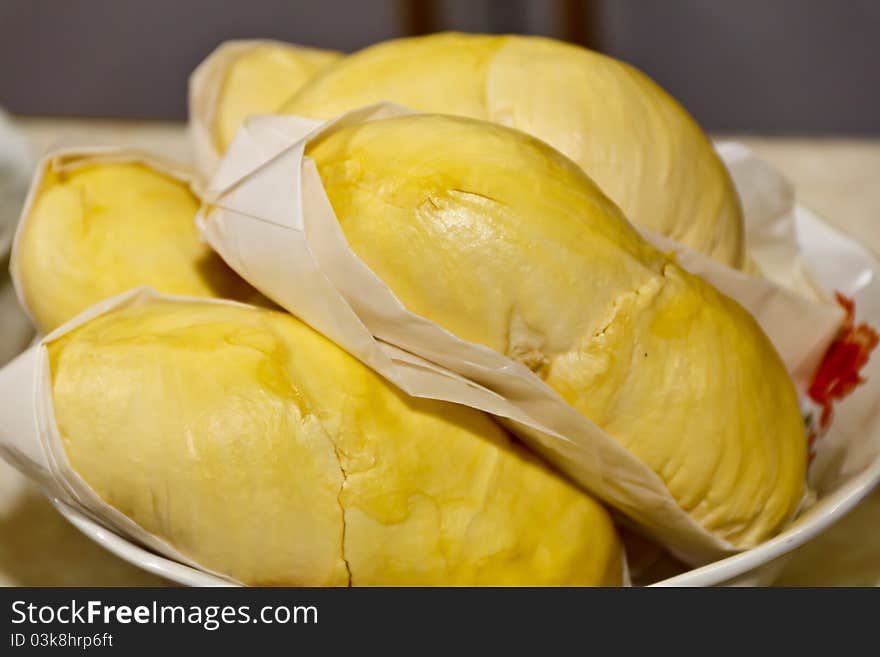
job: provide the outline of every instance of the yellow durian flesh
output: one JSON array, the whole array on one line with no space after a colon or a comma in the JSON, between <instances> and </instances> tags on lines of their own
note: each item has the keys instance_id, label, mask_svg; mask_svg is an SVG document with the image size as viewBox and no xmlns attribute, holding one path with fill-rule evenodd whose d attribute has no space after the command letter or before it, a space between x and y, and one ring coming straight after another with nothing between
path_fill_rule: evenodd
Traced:
<instances>
[{"instance_id":1,"label":"yellow durian flesh","mask_svg":"<svg viewBox=\"0 0 880 657\"><path fill-rule=\"evenodd\" d=\"M256 301L261 296L230 269L199 237L194 219L200 202L186 184L143 163L92 163L59 171L49 165L19 235L14 267L25 302L38 329L45 334L101 300L140 285L150 285L164 293Z\"/></svg>"},{"instance_id":2,"label":"yellow durian flesh","mask_svg":"<svg viewBox=\"0 0 880 657\"><path fill-rule=\"evenodd\" d=\"M773 533L793 514L804 493L806 446L796 393L780 358L748 312L641 239L624 217L577 166L537 139L491 123L439 115L412 115L351 126L312 142L307 152L314 160L349 245L390 287L409 310L434 321L467 340L486 345L526 364L581 412L605 429L661 477L676 501L704 527L740 546L752 545Z\"/></svg>"},{"instance_id":3,"label":"yellow durian flesh","mask_svg":"<svg viewBox=\"0 0 880 657\"><path fill-rule=\"evenodd\" d=\"M336 52L276 43L258 43L234 57L226 70L214 111L214 143L219 152L224 153L231 143L238 128L247 116L273 113L294 93L317 73L340 58L341 54Z\"/></svg>"},{"instance_id":4,"label":"yellow durian flesh","mask_svg":"<svg viewBox=\"0 0 880 657\"><path fill-rule=\"evenodd\" d=\"M614 585L622 583L622 548L606 510L519 446L489 416L468 407L409 397L322 336L286 313L234 305L160 299L112 310L49 344L55 418L70 463L102 499L204 566L250 584L323 585Z\"/></svg>"},{"instance_id":5,"label":"yellow durian flesh","mask_svg":"<svg viewBox=\"0 0 880 657\"><path fill-rule=\"evenodd\" d=\"M327 119L349 109L381 101L392 101L419 111L467 116L517 128L542 139L579 164L634 223L677 240L728 265L740 268L744 263L744 237L740 203L729 176L706 136L683 108L651 79L629 65L586 49L539 37L466 35L454 33L387 41L346 57L302 87L282 108L282 112Z\"/></svg>"}]
</instances>

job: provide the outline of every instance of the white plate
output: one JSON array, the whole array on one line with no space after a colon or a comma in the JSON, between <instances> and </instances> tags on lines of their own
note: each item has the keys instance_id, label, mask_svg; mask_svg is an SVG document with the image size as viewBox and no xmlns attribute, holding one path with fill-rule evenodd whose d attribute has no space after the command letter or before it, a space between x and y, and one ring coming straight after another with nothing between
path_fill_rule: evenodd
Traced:
<instances>
[{"instance_id":1,"label":"white plate","mask_svg":"<svg viewBox=\"0 0 880 657\"><path fill-rule=\"evenodd\" d=\"M767 584L773 579L791 552L829 528L856 506L880 481L880 432L880 418L870 413L880 382L880 355L875 355L868 367L869 384L844 403L838 411L838 432L833 429L824 439L842 445L848 468L846 473L838 477L836 486L824 485L829 490L786 531L755 548L657 583L656 586L683 586L754 585ZM867 320L876 327L880 326L880 260L869 250L851 238L832 228L811 212L799 207L794 210L799 244L803 257L815 279L829 289L837 289L856 299L860 317ZM98 525L56 500L55 505L78 529L116 555L148 571L184 585L199 586L229 586L223 580L149 552ZM851 415L866 417L868 424L854 434L849 425L849 437L841 442L840 436Z\"/></svg>"}]
</instances>

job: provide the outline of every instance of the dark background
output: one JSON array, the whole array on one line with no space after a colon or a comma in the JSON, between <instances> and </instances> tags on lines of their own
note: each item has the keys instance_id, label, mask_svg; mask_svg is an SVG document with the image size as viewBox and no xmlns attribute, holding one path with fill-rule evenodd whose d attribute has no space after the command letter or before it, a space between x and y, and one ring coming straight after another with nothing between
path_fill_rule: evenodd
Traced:
<instances>
[{"instance_id":1,"label":"dark background","mask_svg":"<svg viewBox=\"0 0 880 657\"><path fill-rule=\"evenodd\" d=\"M0 104L18 114L185 119L186 76L219 42L231 38L266 37L350 51L382 39L445 29L543 34L585 44L636 64L670 90L711 130L783 133L880 134L880 0L322 0L314 2L287 0L0 0Z\"/></svg>"}]
</instances>

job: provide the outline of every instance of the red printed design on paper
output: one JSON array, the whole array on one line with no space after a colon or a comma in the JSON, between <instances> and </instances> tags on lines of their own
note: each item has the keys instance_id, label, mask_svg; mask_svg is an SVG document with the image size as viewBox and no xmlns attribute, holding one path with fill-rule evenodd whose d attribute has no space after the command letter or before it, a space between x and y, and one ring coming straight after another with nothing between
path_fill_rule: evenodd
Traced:
<instances>
[{"instance_id":1,"label":"red printed design on paper","mask_svg":"<svg viewBox=\"0 0 880 657\"><path fill-rule=\"evenodd\" d=\"M853 392L865 380L861 375L861 370L867 363L873 350L877 347L880 337L875 329L865 323L855 324L855 305L853 300L838 292L834 294L837 301L846 312L845 321L837 336L828 349L818 369L808 390L809 397L822 408L818 429L821 434L830 424L833 413L833 404L841 400Z\"/></svg>"}]
</instances>

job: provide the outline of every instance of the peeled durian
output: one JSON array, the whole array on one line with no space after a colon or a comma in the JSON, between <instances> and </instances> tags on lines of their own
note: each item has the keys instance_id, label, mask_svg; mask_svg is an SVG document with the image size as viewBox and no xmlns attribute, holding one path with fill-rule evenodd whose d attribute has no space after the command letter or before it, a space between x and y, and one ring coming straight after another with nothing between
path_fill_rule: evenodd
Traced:
<instances>
[{"instance_id":1,"label":"peeled durian","mask_svg":"<svg viewBox=\"0 0 880 657\"><path fill-rule=\"evenodd\" d=\"M185 181L144 161L121 161L115 158L72 160L68 158L61 162L54 159L46 166L20 224L11 269L23 301L40 333L47 333L98 301L140 285L150 285L160 292L268 303L233 271L199 237L194 218L201 203Z\"/></svg>"},{"instance_id":2,"label":"peeled durian","mask_svg":"<svg viewBox=\"0 0 880 657\"><path fill-rule=\"evenodd\" d=\"M350 248L387 284L408 310L435 322L461 338L482 344L525 364L575 408L596 423L660 476L675 500L704 528L740 547L756 544L779 529L796 512L805 492L806 442L796 392L782 361L753 318L742 307L647 243L579 167L537 138L492 123L441 115L411 115L347 126L311 141L306 153L313 159Z\"/></svg>"},{"instance_id":3,"label":"peeled durian","mask_svg":"<svg viewBox=\"0 0 880 657\"><path fill-rule=\"evenodd\" d=\"M302 87L282 108L283 113L329 119L349 109L381 101L393 101L418 111L468 116L520 129L545 141L578 163L634 223L672 238L735 268L744 265L744 231L739 200L727 171L705 135L683 107L647 76L621 61L572 45L540 37L439 34L384 42L347 56Z\"/></svg>"},{"instance_id":4,"label":"peeled durian","mask_svg":"<svg viewBox=\"0 0 880 657\"><path fill-rule=\"evenodd\" d=\"M606 510L517 444L488 415L463 406L409 397L290 314L235 304L156 298L107 312L49 343L53 406L62 444L72 468L106 502L202 566L252 585L620 585L623 569L621 544Z\"/></svg>"},{"instance_id":5,"label":"peeled durian","mask_svg":"<svg viewBox=\"0 0 880 657\"><path fill-rule=\"evenodd\" d=\"M271 113L278 109L287 99L316 74L341 57L337 52L301 47L278 43L261 43L237 55L228 65L216 105L215 136L217 147L221 152L225 152L243 120L251 115Z\"/></svg>"},{"instance_id":6,"label":"peeled durian","mask_svg":"<svg viewBox=\"0 0 880 657\"><path fill-rule=\"evenodd\" d=\"M205 174L211 173L222 155L226 152L241 124L248 116L273 113L306 82L342 56L339 52L311 48L270 40L227 41L210 54L194 72L190 85L190 127L194 134L196 155Z\"/></svg>"}]
</instances>

